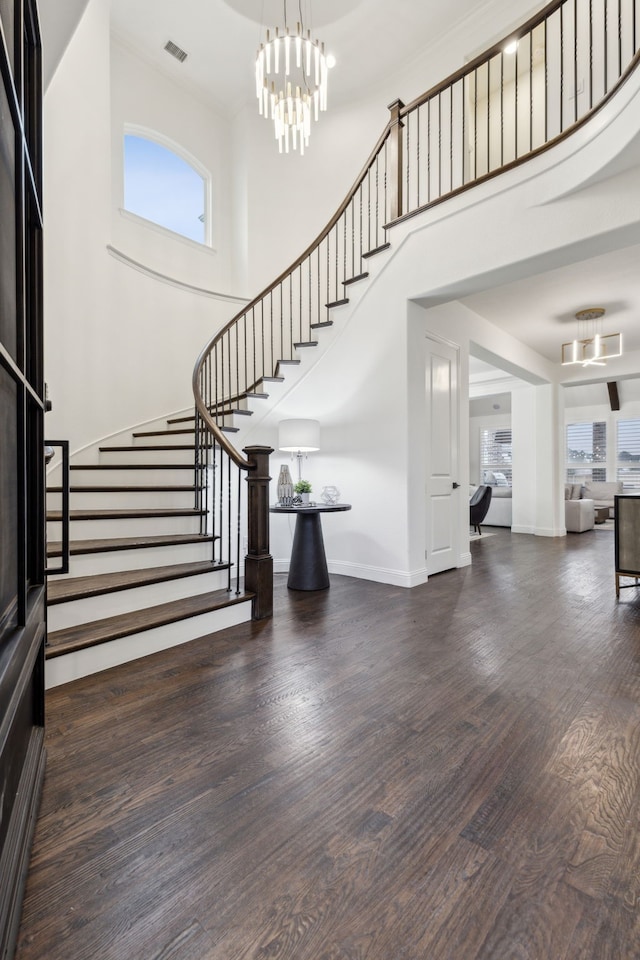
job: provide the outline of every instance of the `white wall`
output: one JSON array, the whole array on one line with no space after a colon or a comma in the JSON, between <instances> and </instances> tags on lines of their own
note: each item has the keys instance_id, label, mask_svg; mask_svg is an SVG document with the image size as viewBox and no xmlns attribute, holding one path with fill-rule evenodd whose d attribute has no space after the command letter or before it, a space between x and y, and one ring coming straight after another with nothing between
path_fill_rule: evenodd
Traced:
<instances>
[{"instance_id":1,"label":"white wall","mask_svg":"<svg viewBox=\"0 0 640 960\"><path fill-rule=\"evenodd\" d=\"M196 98L127 48L116 37L111 44L111 166L112 170L111 221L112 243L131 257L159 271L194 285L227 293L237 293L233 267L231 228L232 218L230 180L230 124L211 110L204 102ZM123 197L123 169L122 152L123 138L126 124L139 126L159 134L178 145L203 165L210 175L212 183L213 240L212 248L184 239L179 240L169 232L122 215Z\"/></svg>"},{"instance_id":2,"label":"white wall","mask_svg":"<svg viewBox=\"0 0 640 960\"><path fill-rule=\"evenodd\" d=\"M227 295L234 294L229 125L201 102L110 38L108 0L91 1L45 96L45 260L46 372L53 408L47 419L47 435L70 439L72 452L139 423L192 406L191 375L196 356L215 331L239 310L239 302L205 295L151 278L109 255L108 247L176 281ZM152 129L181 145L212 173L215 218L214 249L209 249L122 213L122 138L126 122Z\"/></svg>"},{"instance_id":3,"label":"white wall","mask_svg":"<svg viewBox=\"0 0 640 960\"><path fill-rule=\"evenodd\" d=\"M105 362L110 353L111 322L109 273L105 248L110 239L109 204L111 185L109 19L108 0L91 0L46 94L44 124L44 259L45 373L54 410L46 418L46 434L62 440L76 432L77 438L87 436L86 409L109 402L110 389L105 395Z\"/></svg>"}]
</instances>

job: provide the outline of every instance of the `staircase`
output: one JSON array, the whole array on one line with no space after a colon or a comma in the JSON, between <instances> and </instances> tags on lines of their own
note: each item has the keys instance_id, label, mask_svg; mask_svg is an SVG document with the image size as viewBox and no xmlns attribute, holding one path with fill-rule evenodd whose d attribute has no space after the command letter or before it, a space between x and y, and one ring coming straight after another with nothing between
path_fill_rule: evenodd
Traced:
<instances>
[{"instance_id":1,"label":"staircase","mask_svg":"<svg viewBox=\"0 0 640 960\"><path fill-rule=\"evenodd\" d=\"M196 507L193 417L168 421L165 430L132 433L131 443L99 447L99 462L70 465L70 574L48 576L48 641L46 649L46 685L50 687L250 619L253 594L243 591L231 577L232 564L219 558L219 537L207 532L206 509ZM54 567L62 552L60 537L62 487L47 487L48 563Z\"/></svg>"}]
</instances>

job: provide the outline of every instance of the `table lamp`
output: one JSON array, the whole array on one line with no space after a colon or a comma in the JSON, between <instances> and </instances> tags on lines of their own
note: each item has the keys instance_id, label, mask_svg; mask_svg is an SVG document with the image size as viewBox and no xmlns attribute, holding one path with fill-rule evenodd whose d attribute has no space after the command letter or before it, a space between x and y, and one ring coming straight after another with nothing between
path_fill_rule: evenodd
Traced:
<instances>
[{"instance_id":1,"label":"table lamp","mask_svg":"<svg viewBox=\"0 0 640 960\"><path fill-rule=\"evenodd\" d=\"M301 480L301 462L306 453L319 450L320 425L318 420L296 419L291 419L279 422L278 448L282 451L290 452L296 456L298 463L298 480Z\"/></svg>"}]
</instances>

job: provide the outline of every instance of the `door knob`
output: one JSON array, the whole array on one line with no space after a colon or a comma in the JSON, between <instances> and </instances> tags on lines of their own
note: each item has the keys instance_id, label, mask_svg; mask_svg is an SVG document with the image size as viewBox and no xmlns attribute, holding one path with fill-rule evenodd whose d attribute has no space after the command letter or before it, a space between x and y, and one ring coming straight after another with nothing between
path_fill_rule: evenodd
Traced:
<instances>
[{"instance_id":1,"label":"door knob","mask_svg":"<svg viewBox=\"0 0 640 960\"><path fill-rule=\"evenodd\" d=\"M454 489L458 489L459 488L459 484L457 482L453 482L452 484L452 488Z\"/></svg>"}]
</instances>

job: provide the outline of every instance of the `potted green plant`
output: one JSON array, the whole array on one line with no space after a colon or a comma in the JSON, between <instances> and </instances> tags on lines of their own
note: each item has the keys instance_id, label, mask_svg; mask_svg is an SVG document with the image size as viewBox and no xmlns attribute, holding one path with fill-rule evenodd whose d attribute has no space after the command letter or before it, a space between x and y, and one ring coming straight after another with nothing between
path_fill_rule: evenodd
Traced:
<instances>
[{"instance_id":1,"label":"potted green plant","mask_svg":"<svg viewBox=\"0 0 640 960\"><path fill-rule=\"evenodd\" d=\"M311 482L301 479L295 483L294 488L295 493L300 496L303 504L309 504L309 495L312 490Z\"/></svg>"}]
</instances>

